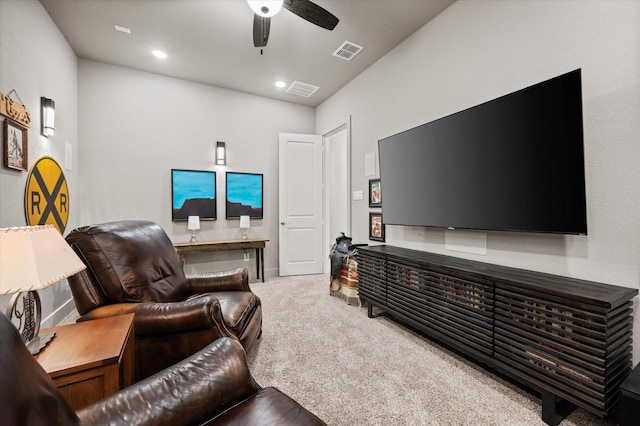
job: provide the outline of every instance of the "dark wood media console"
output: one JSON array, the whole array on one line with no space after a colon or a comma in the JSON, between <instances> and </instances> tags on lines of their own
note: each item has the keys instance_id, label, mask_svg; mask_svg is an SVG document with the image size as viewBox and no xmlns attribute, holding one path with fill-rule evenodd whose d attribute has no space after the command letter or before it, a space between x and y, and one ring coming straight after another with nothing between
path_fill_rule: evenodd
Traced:
<instances>
[{"instance_id":1,"label":"dark wood media console","mask_svg":"<svg viewBox=\"0 0 640 426\"><path fill-rule=\"evenodd\" d=\"M385 245L358 248L358 288L360 297L369 303L369 317L374 317L373 306L396 319L485 365L496 370L542 393L542 419L548 424L556 426L575 404L604 418L617 403L619 385L632 369L632 301L638 290L474 261Z\"/></svg>"}]
</instances>

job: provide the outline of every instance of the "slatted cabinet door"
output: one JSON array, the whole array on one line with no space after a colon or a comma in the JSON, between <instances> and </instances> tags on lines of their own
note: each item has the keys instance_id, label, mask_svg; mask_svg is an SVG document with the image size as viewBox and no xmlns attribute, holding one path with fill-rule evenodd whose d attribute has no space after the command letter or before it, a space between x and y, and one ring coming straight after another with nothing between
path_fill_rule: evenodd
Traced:
<instances>
[{"instance_id":1,"label":"slatted cabinet door","mask_svg":"<svg viewBox=\"0 0 640 426\"><path fill-rule=\"evenodd\" d=\"M602 306L579 303L574 300L551 298L546 294L514 285L496 282L495 333L495 358L502 362L502 368L541 389L551 393L599 415L606 414L614 403L618 387L631 367L632 301L627 301L618 306Z\"/></svg>"},{"instance_id":2,"label":"slatted cabinet door","mask_svg":"<svg viewBox=\"0 0 640 426\"><path fill-rule=\"evenodd\" d=\"M363 256L357 256L358 280L358 290L359 296L363 297L379 306L384 306L387 302L386 264L386 257L373 254L369 255ZM371 316L371 304L369 304L369 311Z\"/></svg>"},{"instance_id":3,"label":"slatted cabinet door","mask_svg":"<svg viewBox=\"0 0 640 426\"><path fill-rule=\"evenodd\" d=\"M388 286L387 305L392 315L401 316L416 328L474 356L481 358L492 355L493 299L492 282L477 276L471 276L446 268L433 268L425 264L410 262L394 256L389 256L387 264L387 282Z\"/></svg>"}]
</instances>

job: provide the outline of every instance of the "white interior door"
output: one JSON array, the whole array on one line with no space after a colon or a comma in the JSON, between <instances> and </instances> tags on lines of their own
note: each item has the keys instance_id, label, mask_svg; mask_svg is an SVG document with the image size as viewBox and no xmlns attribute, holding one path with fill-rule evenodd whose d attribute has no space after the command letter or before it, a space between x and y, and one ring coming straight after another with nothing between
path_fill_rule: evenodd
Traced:
<instances>
[{"instance_id":1,"label":"white interior door","mask_svg":"<svg viewBox=\"0 0 640 426\"><path fill-rule=\"evenodd\" d=\"M318 274L323 272L322 237L322 137L318 135L309 135L281 133L279 137L279 214L280 218L279 233L279 272L281 276L293 275Z\"/></svg>"}]
</instances>

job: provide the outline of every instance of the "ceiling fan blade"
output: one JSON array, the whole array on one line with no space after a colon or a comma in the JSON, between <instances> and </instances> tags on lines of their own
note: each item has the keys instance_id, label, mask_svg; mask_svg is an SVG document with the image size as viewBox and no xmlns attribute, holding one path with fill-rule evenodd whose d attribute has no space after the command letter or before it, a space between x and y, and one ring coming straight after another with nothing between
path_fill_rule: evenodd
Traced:
<instances>
[{"instance_id":1,"label":"ceiling fan blade","mask_svg":"<svg viewBox=\"0 0 640 426\"><path fill-rule=\"evenodd\" d=\"M339 19L323 8L308 0L284 0L283 7L302 18L316 25L329 30L333 30L339 22Z\"/></svg>"},{"instance_id":2,"label":"ceiling fan blade","mask_svg":"<svg viewBox=\"0 0 640 426\"><path fill-rule=\"evenodd\" d=\"M266 17L262 17L254 13L253 32L253 39L255 47L266 47L269 36L270 28L270 18Z\"/></svg>"}]
</instances>

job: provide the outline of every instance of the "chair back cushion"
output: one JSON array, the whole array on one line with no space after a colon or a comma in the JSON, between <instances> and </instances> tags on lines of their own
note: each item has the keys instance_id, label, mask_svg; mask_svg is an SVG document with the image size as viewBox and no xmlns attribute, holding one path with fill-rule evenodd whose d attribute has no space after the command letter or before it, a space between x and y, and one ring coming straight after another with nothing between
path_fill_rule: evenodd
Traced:
<instances>
[{"instance_id":1,"label":"chair back cushion","mask_svg":"<svg viewBox=\"0 0 640 426\"><path fill-rule=\"evenodd\" d=\"M158 224L148 221L120 221L82 227L74 230L65 239L86 265L89 282L97 283L110 303L129 302L172 302L184 299L188 293L188 287L182 265L175 249L168 236Z\"/></svg>"},{"instance_id":2,"label":"chair back cushion","mask_svg":"<svg viewBox=\"0 0 640 426\"><path fill-rule=\"evenodd\" d=\"M26 347L18 331L5 315L0 314L0 399L1 423L5 425L19 426L26 425L76 425L80 423L78 418L60 393L56 386ZM45 346L44 351L51 348Z\"/></svg>"}]
</instances>

